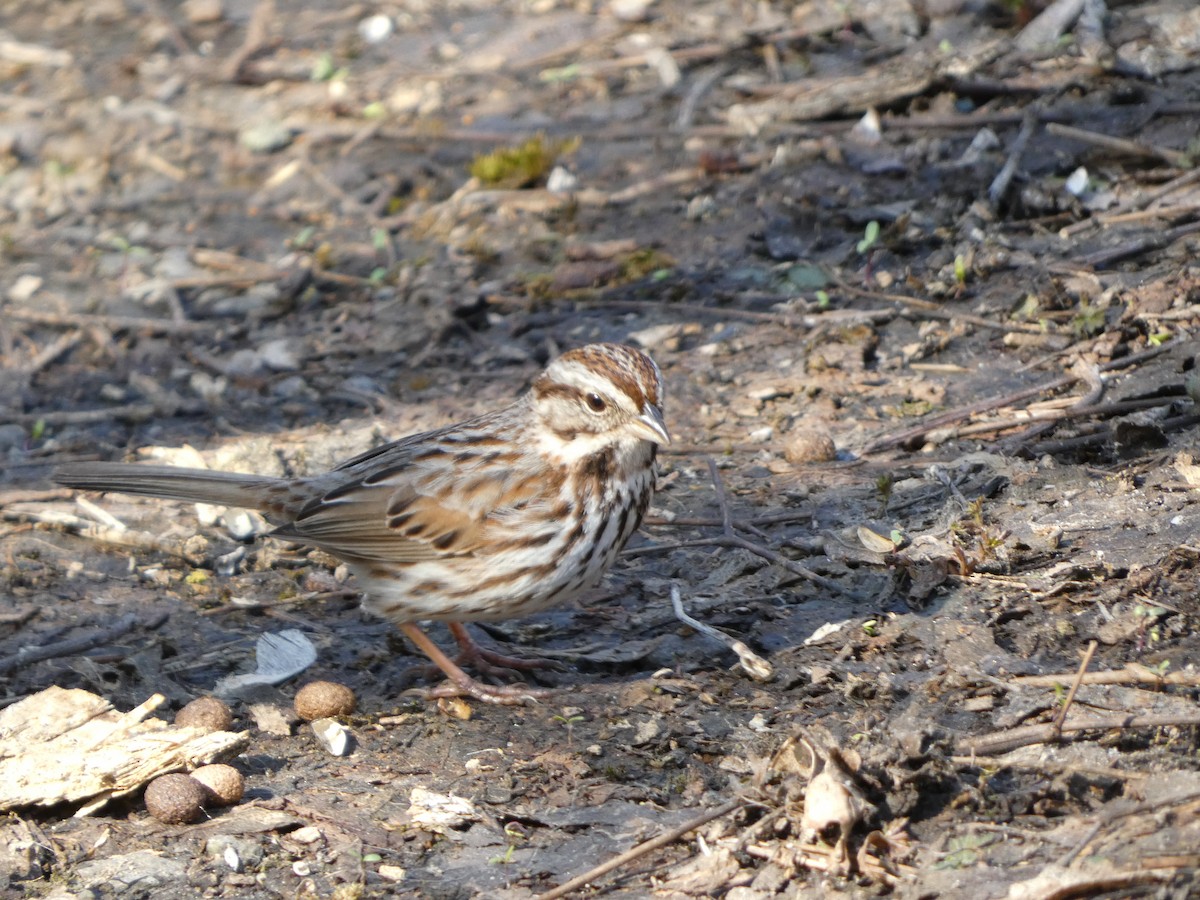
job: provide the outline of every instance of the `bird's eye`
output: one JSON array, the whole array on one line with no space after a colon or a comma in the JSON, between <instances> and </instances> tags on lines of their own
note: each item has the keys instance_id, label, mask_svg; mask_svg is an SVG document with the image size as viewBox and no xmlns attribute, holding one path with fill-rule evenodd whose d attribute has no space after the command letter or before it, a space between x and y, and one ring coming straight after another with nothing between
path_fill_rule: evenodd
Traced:
<instances>
[{"instance_id":1,"label":"bird's eye","mask_svg":"<svg viewBox=\"0 0 1200 900\"><path fill-rule=\"evenodd\" d=\"M604 411L607 405L604 399L596 393L590 393L586 396L585 401L590 410L595 413L600 413Z\"/></svg>"}]
</instances>

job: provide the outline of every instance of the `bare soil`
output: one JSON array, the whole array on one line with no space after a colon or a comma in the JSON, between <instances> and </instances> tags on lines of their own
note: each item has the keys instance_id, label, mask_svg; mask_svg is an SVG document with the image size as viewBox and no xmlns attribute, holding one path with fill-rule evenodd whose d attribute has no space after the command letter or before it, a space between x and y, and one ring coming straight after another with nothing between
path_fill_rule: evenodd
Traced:
<instances>
[{"instance_id":1,"label":"bare soil","mask_svg":"<svg viewBox=\"0 0 1200 900\"><path fill-rule=\"evenodd\" d=\"M87 688L125 710L163 692L165 717L228 675L252 669L259 635L298 627L319 653L304 676L235 703L248 799L193 826L159 825L134 796L86 818L63 806L19 809L0 822L0 890L5 897L536 897L658 835L667 839L571 894L622 897L1187 897L1199 891L1200 469L1197 465L1200 196L1191 168L1200 103L1200 16L1191 2L1119 3L1037 35L1034 2L636 3L487 2L358 4L45 0L4 6L0 64L0 359L0 704L55 686ZM245 520L219 520L192 506L114 496L76 498L49 480L55 463L198 453L210 466L276 473L316 471L377 442L487 410L516 395L555 352L596 339L641 343L663 367L672 435L651 517L604 586L573 606L476 631L485 644L561 659L551 701L519 708L429 702L410 692L438 679L386 623L366 617L336 560L246 537ZM269 722L311 678L338 680L357 692L353 753L331 757L303 724ZM738 639L772 664L772 681L753 681L729 648L674 616L672 586L691 616ZM493 185L470 174L479 157L507 147L518 161ZM425 805L454 795L458 811L436 822Z\"/></svg>"}]
</instances>

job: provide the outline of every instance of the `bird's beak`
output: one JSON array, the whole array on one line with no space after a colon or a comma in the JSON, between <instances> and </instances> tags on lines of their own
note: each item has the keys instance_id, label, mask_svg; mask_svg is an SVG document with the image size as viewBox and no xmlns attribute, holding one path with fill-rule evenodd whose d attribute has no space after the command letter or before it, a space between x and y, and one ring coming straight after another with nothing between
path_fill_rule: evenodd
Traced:
<instances>
[{"instance_id":1,"label":"bird's beak","mask_svg":"<svg viewBox=\"0 0 1200 900\"><path fill-rule=\"evenodd\" d=\"M663 445L670 444L671 439L664 422L662 412L656 405L646 404L640 416L632 422L634 429L639 436L654 443Z\"/></svg>"}]
</instances>

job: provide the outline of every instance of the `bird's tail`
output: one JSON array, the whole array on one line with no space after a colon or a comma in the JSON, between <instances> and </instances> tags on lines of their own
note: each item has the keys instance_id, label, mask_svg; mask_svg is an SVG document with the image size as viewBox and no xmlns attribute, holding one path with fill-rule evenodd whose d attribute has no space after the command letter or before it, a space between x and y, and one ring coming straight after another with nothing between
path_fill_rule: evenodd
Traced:
<instances>
[{"instance_id":1,"label":"bird's tail","mask_svg":"<svg viewBox=\"0 0 1200 900\"><path fill-rule=\"evenodd\" d=\"M101 462L88 462L65 465L55 470L53 478L58 484L78 489L127 493L269 511L279 511L288 504L287 482L283 479L245 474L182 467Z\"/></svg>"}]
</instances>

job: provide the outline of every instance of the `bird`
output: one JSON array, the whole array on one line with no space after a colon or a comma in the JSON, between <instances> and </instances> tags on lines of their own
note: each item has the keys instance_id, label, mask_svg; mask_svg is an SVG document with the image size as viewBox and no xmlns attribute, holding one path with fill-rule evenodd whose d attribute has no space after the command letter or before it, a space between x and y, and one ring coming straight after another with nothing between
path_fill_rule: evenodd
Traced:
<instances>
[{"instance_id":1,"label":"bird","mask_svg":"<svg viewBox=\"0 0 1200 900\"><path fill-rule=\"evenodd\" d=\"M510 667L533 667L478 647L464 623L521 617L565 601L598 582L640 524L655 491L658 449L671 441L663 415L664 387L661 372L651 357L637 349L616 343L594 343L567 351L550 362L514 403L471 419L386 443L345 461L325 473L291 478L167 466L97 461L65 464L54 471L54 481L74 489L126 493L260 510L273 525L267 536L317 547L345 562L364 591L363 608L390 621L448 677L446 683L425 692L430 697L462 696L500 705L533 702L547 692L517 684L491 685L472 677L429 638L419 622L444 621L462 650L459 660L486 669L492 661Z\"/></svg>"}]
</instances>

